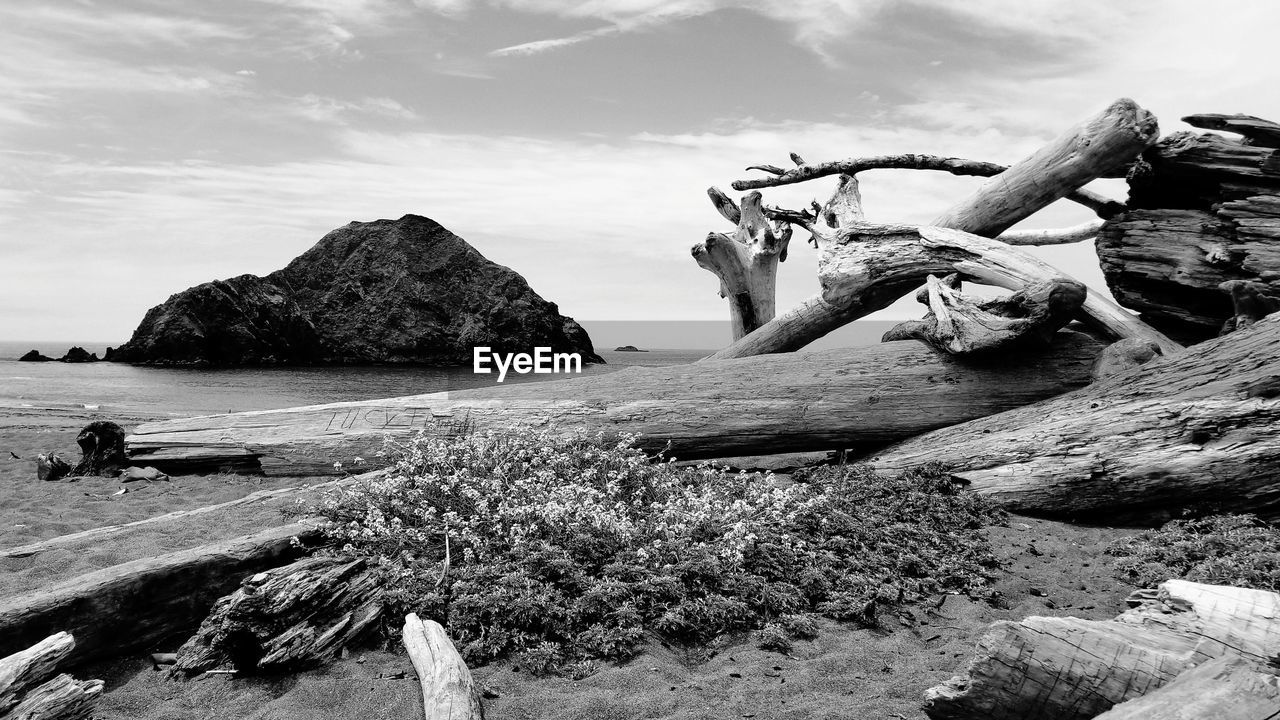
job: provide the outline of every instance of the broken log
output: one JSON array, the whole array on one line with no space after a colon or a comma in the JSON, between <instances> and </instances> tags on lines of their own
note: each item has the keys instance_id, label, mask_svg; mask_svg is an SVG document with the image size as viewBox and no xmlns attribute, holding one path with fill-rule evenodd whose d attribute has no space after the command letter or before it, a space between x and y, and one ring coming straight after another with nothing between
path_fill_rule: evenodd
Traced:
<instances>
[{"instance_id":1,"label":"broken log","mask_svg":"<svg viewBox=\"0 0 1280 720\"><path fill-rule=\"evenodd\" d=\"M787 248L792 232L790 224L770 221L763 212L760 192L753 192L744 197L740 207L716 189L711 187L709 194L719 211L737 224L736 232L731 236L720 233L710 233L704 242L693 247L692 254L698 265L714 273L720 280L720 295L729 301L733 339L741 338L775 316L777 265L786 259Z\"/></svg>"},{"instance_id":2,"label":"broken log","mask_svg":"<svg viewBox=\"0 0 1280 720\"><path fill-rule=\"evenodd\" d=\"M926 287L917 294L917 300L930 309L926 319L901 323L883 335L883 341L917 339L941 352L955 354L994 353L1022 345L1047 345L1059 329L1068 323L1086 299L1086 287L1079 282L1063 278L1034 283L1008 297L982 301L965 295L958 290L958 275L953 274L940 281L935 275L928 276Z\"/></svg>"},{"instance_id":3,"label":"broken log","mask_svg":"<svg viewBox=\"0 0 1280 720\"><path fill-rule=\"evenodd\" d=\"M384 611L380 581L364 559L318 556L255 574L243 580L240 589L218 600L196 633L179 648L171 673L190 676L228 665L240 676L311 669L334 660L341 650L363 638Z\"/></svg>"},{"instance_id":4,"label":"broken log","mask_svg":"<svg viewBox=\"0 0 1280 720\"><path fill-rule=\"evenodd\" d=\"M89 717L103 689L102 680L79 681L66 674L56 674L75 646L74 638L66 632L59 632L48 637L31 647L0 659L0 716L7 720L79 720Z\"/></svg>"},{"instance_id":5,"label":"broken log","mask_svg":"<svg viewBox=\"0 0 1280 720\"><path fill-rule=\"evenodd\" d=\"M931 225L992 237L1081 186L1130 161L1156 140L1158 129L1152 115L1127 99L1120 99L1100 113L983 184L976 193L943 213ZM924 281L924 276L937 270L924 270L909 278L900 278L893 297L880 297L878 303L862 303L852 306L834 302L827 292L809 299L711 356L714 360L793 351L854 320L888 305ZM1108 302L1091 292L1089 308L1101 310ZM1113 329L1133 329L1138 323L1130 320ZM1115 338L1149 335L1145 332L1111 335ZM1172 349L1178 347L1164 338L1157 342ZM1044 279L1062 275L1053 269ZM1106 309L1107 317L1124 311Z\"/></svg>"},{"instance_id":6,"label":"broken log","mask_svg":"<svg viewBox=\"0 0 1280 720\"><path fill-rule=\"evenodd\" d=\"M1012 720L1033 717L1043 720L1085 720L1170 683L1184 671L1218 657L1237 657L1265 664L1280 641L1280 595L1264 591L1169 580L1156 591L1134 593L1137 606L1109 621L1093 621L1067 617L1030 617L1018 622L997 621L981 639L964 676L958 676L925 692L925 712L935 720Z\"/></svg>"},{"instance_id":7,"label":"broken log","mask_svg":"<svg viewBox=\"0 0 1280 720\"><path fill-rule=\"evenodd\" d=\"M1147 323L1183 342L1198 342L1216 336L1233 313L1232 300L1218 289L1223 282L1241 280L1261 283L1280 297L1280 157L1277 150L1210 134L1175 133L1144 154L1143 162L1130 178L1130 209L1106 221L1095 243L1103 272L1113 296L1124 306L1138 312Z\"/></svg>"},{"instance_id":8,"label":"broken log","mask_svg":"<svg viewBox=\"0 0 1280 720\"><path fill-rule=\"evenodd\" d=\"M0 599L0 653L10 653L29 646L60 628L73 634L77 642L66 660L68 666L150 647L181 632L193 628L218 598L234 589L245 576L290 562L306 552L298 541L316 540L320 535L313 527L291 524L250 535L152 558L145 558L89 573L30 594Z\"/></svg>"},{"instance_id":9,"label":"broken log","mask_svg":"<svg viewBox=\"0 0 1280 720\"><path fill-rule=\"evenodd\" d=\"M885 308L909 289L918 285L930 274L957 274L960 278L1017 291L1037 283L1058 281L1062 276L1056 269L1019 249L985 237L943 228L855 224L840 235L824 255L818 268L823 300L831 306L857 310L863 315ZM1166 353L1176 352L1180 346L1140 321L1098 293L1087 291L1080 309L1080 319L1104 337L1119 339L1134 337L1154 342Z\"/></svg>"},{"instance_id":10,"label":"broken log","mask_svg":"<svg viewBox=\"0 0 1280 720\"><path fill-rule=\"evenodd\" d=\"M867 462L882 471L900 470L932 461L941 462L972 489L1019 513L1068 518L1107 518L1149 524L1161 523L1174 510L1251 512L1272 518L1280 514L1280 327L1280 315L1273 315L1257 325L1152 361L1067 394L1026 407L915 437L874 454Z\"/></svg>"},{"instance_id":11,"label":"broken log","mask_svg":"<svg viewBox=\"0 0 1280 720\"><path fill-rule=\"evenodd\" d=\"M1230 132L1243 136L1245 144L1276 148L1280 148L1280 124L1257 117L1241 114L1230 115L1220 114L1195 114L1181 118L1185 122L1197 128Z\"/></svg>"},{"instance_id":12,"label":"broken log","mask_svg":"<svg viewBox=\"0 0 1280 720\"><path fill-rule=\"evenodd\" d=\"M1171 682L1145 695L1119 704L1094 720L1198 720L1204 718L1219 720L1255 720L1280 717L1280 670L1273 665L1237 657L1222 657L1205 663L1182 673Z\"/></svg>"},{"instance_id":13,"label":"broken log","mask_svg":"<svg viewBox=\"0 0 1280 720\"><path fill-rule=\"evenodd\" d=\"M402 632L402 638L421 685L426 720L482 720L484 716L479 693L471 674L441 625L433 620L422 620L415 614L411 613L406 616Z\"/></svg>"},{"instance_id":14,"label":"broken log","mask_svg":"<svg viewBox=\"0 0 1280 720\"><path fill-rule=\"evenodd\" d=\"M71 470L71 476L102 476L113 475L126 464L124 446L125 433L118 424L108 421L94 421L81 430L76 439L82 453L81 461Z\"/></svg>"},{"instance_id":15,"label":"broken log","mask_svg":"<svg viewBox=\"0 0 1280 720\"><path fill-rule=\"evenodd\" d=\"M517 432L523 428L550 427L566 434L581 430L613 436L638 433L640 447L682 460L879 446L932 429L1028 404L1085 385L1100 344L1080 333L1063 332L1048 349L1023 351L978 361L942 357L912 341L808 353L650 368L631 368L603 375L387 399L171 420L140 425L127 440L133 461L159 466L165 457L179 457L188 465L221 463L227 456L257 456L268 473L307 475L335 472L333 463L357 456L373 459L387 436L406 439L421 431L438 435L454 434L461 428Z\"/></svg>"}]
</instances>

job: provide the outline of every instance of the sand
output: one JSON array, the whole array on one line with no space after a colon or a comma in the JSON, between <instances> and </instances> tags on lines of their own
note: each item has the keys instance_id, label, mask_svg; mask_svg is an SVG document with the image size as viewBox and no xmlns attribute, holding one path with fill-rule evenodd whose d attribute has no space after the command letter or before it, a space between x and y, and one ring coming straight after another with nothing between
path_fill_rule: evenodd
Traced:
<instances>
[{"instance_id":1,"label":"sand","mask_svg":"<svg viewBox=\"0 0 1280 720\"><path fill-rule=\"evenodd\" d=\"M883 627L872 631L824 620L817 640L797 643L790 656L758 649L751 634L720 641L709 660L691 661L692 653L651 640L645 653L622 665L605 664L586 679L534 678L507 662L474 669L474 676L496 696L484 701L489 720L755 718L763 720L801 719L922 718L921 693L964 669L978 637L992 621L1038 615L1068 615L1096 619L1109 619L1125 609L1123 600L1132 589L1115 580L1103 550L1110 541L1132 532L1013 517L1008 525L987 530L1006 566L995 585L1006 600L1004 608L958 596L938 596L926 605L883 619ZM407 656L381 648L363 648L327 668L276 678L238 679L220 675L185 681L168 680L141 654L77 669L76 676L102 678L108 683L97 717L146 720L210 718L351 719L422 717L420 691ZM41 484L30 461L0 461L0 547L11 547L59 535L232 500L257 491L320 481L227 476L181 477L166 483L132 483L126 495L112 496L121 484L109 478ZM0 558L0 596L21 593L101 567L245 533L279 523L292 497L192 518L148 524L106 539L72 543L26 558ZM7 412L0 415L0 455L9 449L24 457L59 448L76 458L74 435L93 418L84 413Z\"/></svg>"}]
</instances>

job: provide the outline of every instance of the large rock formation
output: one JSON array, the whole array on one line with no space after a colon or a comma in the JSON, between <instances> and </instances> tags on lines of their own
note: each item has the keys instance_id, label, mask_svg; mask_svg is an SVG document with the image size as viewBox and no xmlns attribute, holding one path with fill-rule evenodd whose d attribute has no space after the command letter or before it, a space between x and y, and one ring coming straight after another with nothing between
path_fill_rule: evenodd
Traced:
<instances>
[{"instance_id":1,"label":"large rock formation","mask_svg":"<svg viewBox=\"0 0 1280 720\"><path fill-rule=\"evenodd\" d=\"M427 217L407 215L399 219L350 224L333 231L283 269L263 277L248 275L203 284L181 292L149 311L129 342L109 353L108 360L152 364L227 365L411 363L442 365L471 364L473 346L488 345L496 352L529 352L536 346L550 347L557 352L580 352L585 362L600 362L584 329L534 292L520 274L486 259L466 242Z\"/></svg>"}]
</instances>

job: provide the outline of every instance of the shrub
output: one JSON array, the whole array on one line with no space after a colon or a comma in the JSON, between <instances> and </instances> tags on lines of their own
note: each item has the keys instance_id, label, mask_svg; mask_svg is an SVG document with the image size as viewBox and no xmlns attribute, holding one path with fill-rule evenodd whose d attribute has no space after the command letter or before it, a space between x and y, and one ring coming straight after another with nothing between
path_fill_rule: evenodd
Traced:
<instances>
[{"instance_id":1,"label":"shrub","mask_svg":"<svg viewBox=\"0 0 1280 720\"><path fill-rule=\"evenodd\" d=\"M1004 516L977 496L959 491L936 466L888 479L853 466L813 474L806 482L782 487L770 476L729 473L706 465L687 469L652 461L628 437L613 443L581 434L564 437L547 431L521 435L475 434L449 439L421 436L397 449L389 476L329 494L314 510L324 518L323 529L346 552L374 557L385 576L389 597L397 610L417 612L444 622L467 662L480 663L520 653L523 665L536 672L562 669L591 658L624 659L635 654L650 630L677 642L702 643L723 633L757 629L775 621L784 637L814 635L817 625L798 617L811 612L870 625L881 607L910 602L936 592L982 592L997 562L978 529Z\"/></svg>"},{"instance_id":2,"label":"shrub","mask_svg":"<svg viewBox=\"0 0 1280 720\"><path fill-rule=\"evenodd\" d=\"M1107 548L1107 553L1119 557L1114 566L1118 577L1136 586L1153 587L1170 578L1182 578L1203 583L1235 586L1280 592L1280 530L1251 515L1220 515L1191 520L1173 520L1159 529L1115 541Z\"/></svg>"}]
</instances>

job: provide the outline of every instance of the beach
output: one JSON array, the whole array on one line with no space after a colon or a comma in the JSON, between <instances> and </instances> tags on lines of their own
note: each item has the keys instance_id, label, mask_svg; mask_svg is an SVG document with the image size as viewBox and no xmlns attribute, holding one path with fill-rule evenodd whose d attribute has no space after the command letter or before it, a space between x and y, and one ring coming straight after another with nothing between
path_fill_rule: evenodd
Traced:
<instances>
[{"instance_id":1,"label":"beach","mask_svg":"<svg viewBox=\"0 0 1280 720\"><path fill-rule=\"evenodd\" d=\"M664 645L655 636L640 655L621 665L601 664L593 675L579 680L531 677L509 661L472 669L478 682L496 696L485 700L489 719L546 718L807 718L922 717L920 693L962 671L977 640L990 622L1034 615L1067 615L1095 619L1111 618L1126 608L1123 601L1131 589L1116 581L1102 549L1126 530L1071 525L1013 516L1008 525L987 530L1005 565L994 585L1004 599L1000 608L961 596L938 596L925 606L909 609L869 631L823 619L818 639L798 642L789 656L757 649L753 635L719 639L708 654ZM277 526L307 493L272 495L273 491L333 480L220 475L175 477L166 482L121 484L110 478L87 478L72 482L39 482L29 460L7 460L0 467L6 501L0 521L0 546L12 548L78 532L229 502L258 493L266 499L210 512L142 523L109 535L71 539L19 557L0 556L0 599L44 588L86 572ZM103 678L108 688L98 708L98 717L147 719L228 717L268 719L414 717L421 712L420 692L407 656L381 647L353 648L347 658L321 669L271 679L211 676L189 681L168 680L142 652L77 669L77 676ZM90 411L7 409L0 417L4 448L24 457L59 449L75 459L75 433L99 415ZM126 428L149 417L111 417ZM183 638L149 650L171 653Z\"/></svg>"}]
</instances>

